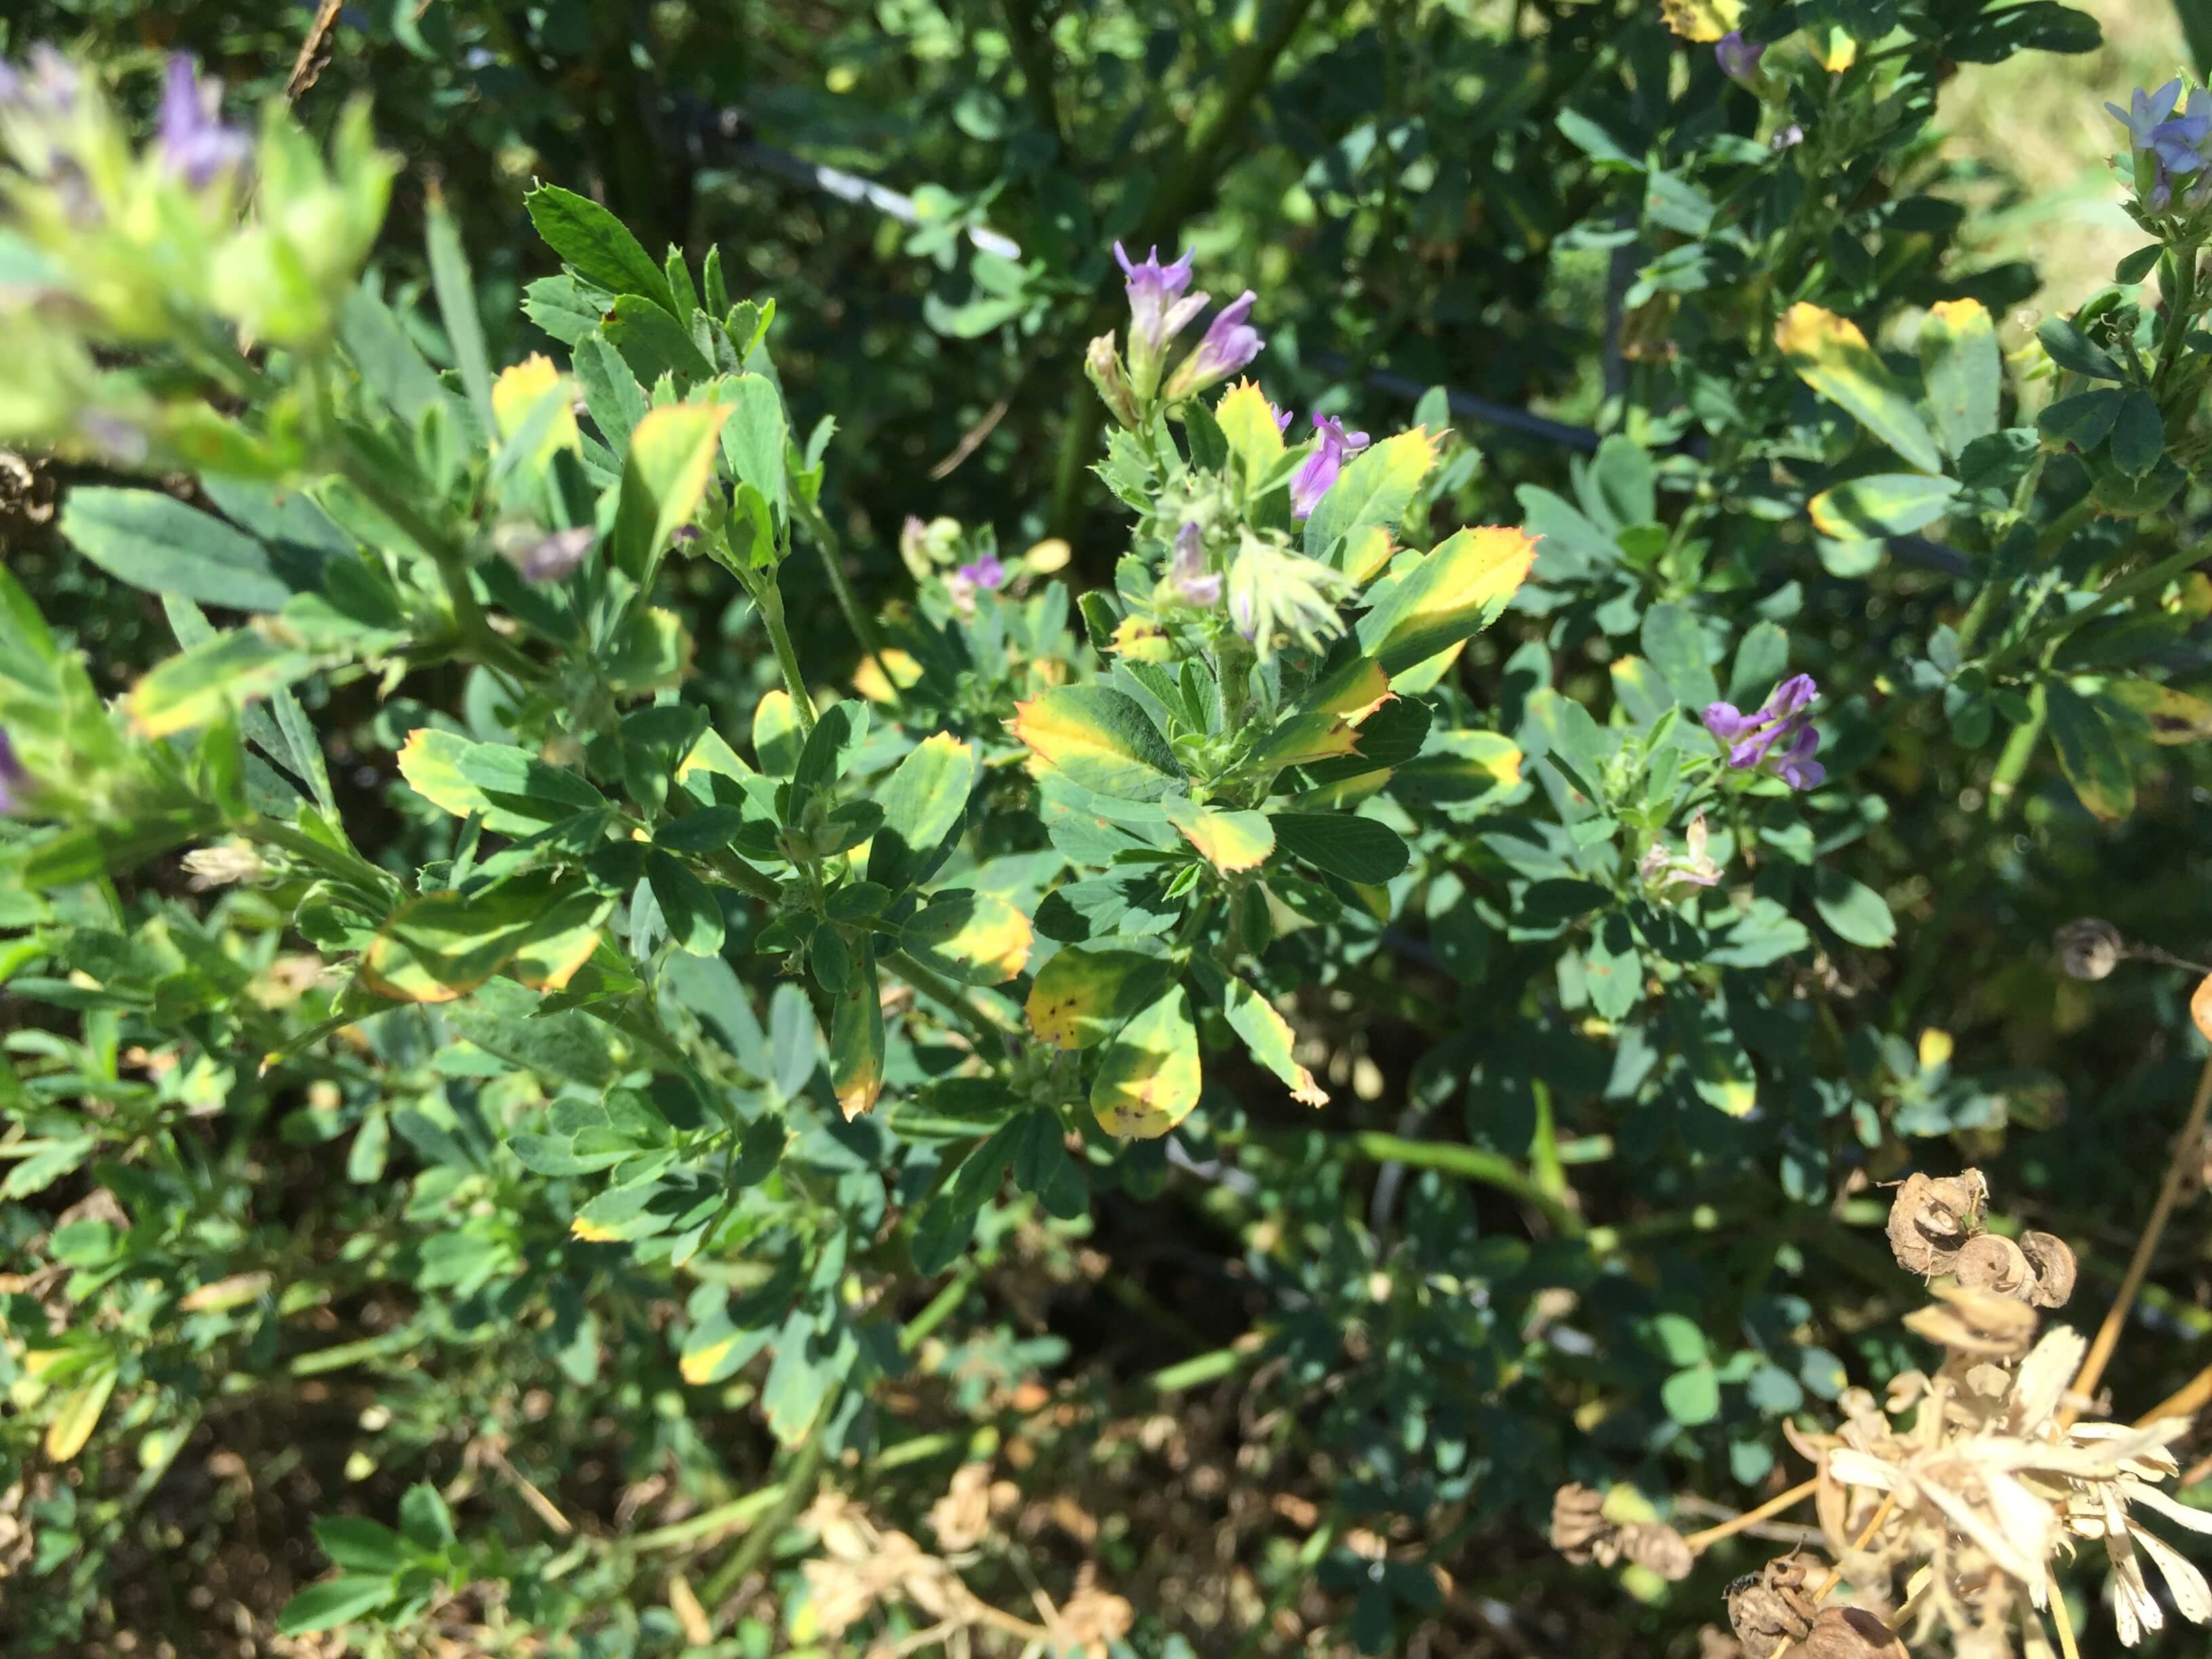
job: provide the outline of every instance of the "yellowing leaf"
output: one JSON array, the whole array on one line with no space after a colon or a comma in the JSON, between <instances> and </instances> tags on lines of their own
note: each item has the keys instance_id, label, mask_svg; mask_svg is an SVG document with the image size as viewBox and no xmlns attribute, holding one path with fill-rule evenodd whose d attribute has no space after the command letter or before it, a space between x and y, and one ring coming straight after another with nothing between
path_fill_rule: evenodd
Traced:
<instances>
[{"instance_id":1,"label":"yellowing leaf","mask_svg":"<svg viewBox=\"0 0 2212 1659\"><path fill-rule=\"evenodd\" d=\"M1319 709L1312 709L1288 717L1251 756L1249 763L1260 769L1279 769L1357 752L1357 732L1352 723L1340 715Z\"/></svg>"},{"instance_id":2,"label":"yellowing leaf","mask_svg":"<svg viewBox=\"0 0 2212 1659\"><path fill-rule=\"evenodd\" d=\"M160 738L212 724L227 714L305 678L316 665L313 656L282 647L250 627L217 634L158 664L130 691L125 703L135 731L145 737Z\"/></svg>"},{"instance_id":3,"label":"yellowing leaf","mask_svg":"<svg viewBox=\"0 0 2212 1659\"><path fill-rule=\"evenodd\" d=\"M972 891L956 891L940 895L914 914L900 930L900 945L928 966L963 983L996 986L1017 976L1025 965L1036 936L1029 918L1001 895Z\"/></svg>"},{"instance_id":4,"label":"yellowing leaf","mask_svg":"<svg viewBox=\"0 0 2212 1659\"><path fill-rule=\"evenodd\" d=\"M544 399L556 399L552 414L527 462L542 466L557 449L579 447L579 431L573 408L574 387L543 354L534 354L503 371L492 385L492 400L495 423L501 438L513 439Z\"/></svg>"},{"instance_id":5,"label":"yellowing leaf","mask_svg":"<svg viewBox=\"0 0 2212 1659\"><path fill-rule=\"evenodd\" d=\"M1328 1104L1329 1095L1319 1086L1310 1070L1294 1060L1295 1034L1279 1012L1256 989L1241 979L1229 976L1223 989L1226 1017L1254 1058L1285 1083L1298 1103L1318 1108Z\"/></svg>"},{"instance_id":6,"label":"yellowing leaf","mask_svg":"<svg viewBox=\"0 0 2212 1659\"><path fill-rule=\"evenodd\" d=\"M2164 744L2188 744L2212 738L2212 702L2160 683L2136 677L2109 682L2104 690L2113 701L2144 717L2153 741Z\"/></svg>"},{"instance_id":7,"label":"yellowing leaf","mask_svg":"<svg viewBox=\"0 0 2212 1659\"><path fill-rule=\"evenodd\" d=\"M1252 869L1263 863L1274 848L1273 829L1264 814L1255 811L1216 811L1197 808L1180 800L1171 800L1167 806L1169 819L1214 868L1226 874Z\"/></svg>"},{"instance_id":8,"label":"yellowing leaf","mask_svg":"<svg viewBox=\"0 0 2212 1659\"><path fill-rule=\"evenodd\" d=\"M880 653L880 665L875 654L866 655L853 676L854 689L870 702L886 705L896 701L896 690L909 689L921 679L923 669L910 653L892 647Z\"/></svg>"},{"instance_id":9,"label":"yellowing leaf","mask_svg":"<svg viewBox=\"0 0 2212 1659\"><path fill-rule=\"evenodd\" d=\"M180 1311L191 1312L227 1310L251 1302L266 1290L272 1279L266 1272L235 1274L198 1286L179 1300L178 1306Z\"/></svg>"},{"instance_id":10,"label":"yellowing leaf","mask_svg":"<svg viewBox=\"0 0 2212 1659\"><path fill-rule=\"evenodd\" d=\"M611 902L585 888L558 889L551 874L534 872L471 895L440 891L404 904L387 920L362 958L361 982L375 994L399 1000L431 1003L451 1001L482 984L512 963L517 979L541 988L561 988L592 952Z\"/></svg>"},{"instance_id":11,"label":"yellowing leaf","mask_svg":"<svg viewBox=\"0 0 2212 1659\"><path fill-rule=\"evenodd\" d=\"M620 1238L620 1230L612 1226L588 1219L580 1214L572 1220L571 1231L573 1237L585 1242L615 1242Z\"/></svg>"},{"instance_id":12,"label":"yellowing leaf","mask_svg":"<svg viewBox=\"0 0 2212 1659\"><path fill-rule=\"evenodd\" d=\"M1825 32L1814 31L1814 54L1824 68L1832 73L1840 73L1850 67L1856 59L1859 43L1841 27L1831 25Z\"/></svg>"},{"instance_id":13,"label":"yellowing leaf","mask_svg":"<svg viewBox=\"0 0 2212 1659\"><path fill-rule=\"evenodd\" d=\"M720 733L710 727L702 732L696 744L679 763L675 775L678 783L697 771L740 781L753 775Z\"/></svg>"},{"instance_id":14,"label":"yellowing leaf","mask_svg":"<svg viewBox=\"0 0 2212 1659\"><path fill-rule=\"evenodd\" d=\"M1070 946L1060 951L1038 971L1024 1010L1029 1026L1037 1040L1066 1050L1088 1048L1105 1040L1137 1009L1157 996L1172 977L1172 968L1164 960L1132 951Z\"/></svg>"},{"instance_id":15,"label":"yellowing leaf","mask_svg":"<svg viewBox=\"0 0 2212 1659\"><path fill-rule=\"evenodd\" d=\"M1496 619L1527 577L1535 554L1536 539L1516 528L1489 526L1460 531L1385 585L1358 626L1362 653L1378 660L1386 673L1395 675L1477 634Z\"/></svg>"},{"instance_id":16,"label":"yellowing leaf","mask_svg":"<svg viewBox=\"0 0 2212 1659\"><path fill-rule=\"evenodd\" d=\"M790 777L795 767L803 739L794 704L788 692L778 687L764 693L756 708L751 729L757 764L764 776Z\"/></svg>"},{"instance_id":17,"label":"yellowing leaf","mask_svg":"<svg viewBox=\"0 0 2212 1659\"><path fill-rule=\"evenodd\" d=\"M1131 1018L1103 1052L1090 1101L1098 1125L1109 1134L1150 1139L1169 1133L1186 1117L1198 1101L1201 1079L1196 1030L1190 1016L1188 996L1179 985Z\"/></svg>"},{"instance_id":18,"label":"yellowing leaf","mask_svg":"<svg viewBox=\"0 0 2212 1659\"><path fill-rule=\"evenodd\" d=\"M1132 615L1117 625L1109 645L1115 653L1132 661L1165 663L1173 659L1173 647L1161 624L1148 617Z\"/></svg>"},{"instance_id":19,"label":"yellowing leaf","mask_svg":"<svg viewBox=\"0 0 2212 1659\"><path fill-rule=\"evenodd\" d=\"M1740 25L1743 9L1741 0L1662 0L1662 13L1668 27L1678 36L1694 42L1715 43Z\"/></svg>"},{"instance_id":20,"label":"yellowing leaf","mask_svg":"<svg viewBox=\"0 0 2212 1659\"><path fill-rule=\"evenodd\" d=\"M1922 1031L1917 1042L1917 1062L1921 1070L1929 1071L1948 1064L1955 1051L1955 1040L1948 1031L1936 1027L1928 1027Z\"/></svg>"},{"instance_id":21,"label":"yellowing leaf","mask_svg":"<svg viewBox=\"0 0 2212 1659\"><path fill-rule=\"evenodd\" d=\"M1041 539L1025 551L1021 561L1027 569L1036 574L1051 574L1066 567L1072 557L1072 548L1065 539L1055 537Z\"/></svg>"},{"instance_id":22,"label":"yellowing leaf","mask_svg":"<svg viewBox=\"0 0 2212 1659\"><path fill-rule=\"evenodd\" d=\"M1366 527L1349 539L1344 560L1344 573L1355 587L1364 586L1389 564L1395 550L1388 527L1379 524Z\"/></svg>"},{"instance_id":23,"label":"yellowing leaf","mask_svg":"<svg viewBox=\"0 0 2212 1659\"><path fill-rule=\"evenodd\" d=\"M1313 699L1316 707L1343 718L1355 728L1393 696L1389 678L1380 662L1364 658L1355 659L1316 690Z\"/></svg>"},{"instance_id":24,"label":"yellowing leaf","mask_svg":"<svg viewBox=\"0 0 2212 1659\"><path fill-rule=\"evenodd\" d=\"M1155 801L1181 781L1180 769L1164 739L1134 699L1107 685L1088 684L1051 689L1027 702L1018 702L1012 728L1017 738L1078 785L1103 794L1139 801Z\"/></svg>"},{"instance_id":25,"label":"yellowing leaf","mask_svg":"<svg viewBox=\"0 0 2212 1659\"><path fill-rule=\"evenodd\" d=\"M1231 454L1240 460L1248 489L1265 478L1285 453L1285 440L1272 405L1255 383L1248 380L1237 383L1224 395L1216 407L1213 415Z\"/></svg>"},{"instance_id":26,"label":"yellowing leaf","mask_svg":"<svg viewBox=\"0 0 2212 1659\"><path fill-rule=\"evenodd\" d=\"M1370 527L1395 526L1404 514L1421 481L1437 459L1437 441L1423 428L1417 428L1378 442L1352 459L1308 520L1304 541L1305 553L1345 568L1347 550L1364 545L1362 539Z\"/></svg>"},{"instance_id":27,"label":"yellowing leaf","mask_svg":"<svg viewBox=\"0 0 2212 1659\"><path fill-rule=\"evenodd\" d=\"M720 433L732 410L725 404L675 404L650 410L635 428L624 464L611 542L614 563L625 573L638 580L672 536L695 515L714 470Z\"/></svg>"},{"instance_id":28,"label":"yellowing leaf","mask_svg":"<svg viewBox=\"0 0 2212 1659\"><path fill-rule=\"evenodd\" d=\"M1421 696L1434 689L1464 652L1468 641L1462 641L1433 656L1392 676L1389 684L1393 692L1401 696Z\"/></svg>"},{"instance_id":29,"label":"yellowing leaf","mask_svg":"<svg viewBox=\"0 0 2212 1659\"><path fill-rule=\"evenodd\" d=\"M44 1441L45 1454L51 1462L64 1462L76 1457L88 1441L115 1387L118 1374L112 1367L104 1369L64 1399L58 1414L49 1422Z\"/></svg>"},{"instance_id":30,"label":"yellowing leaf","mask_svg":"<svg viewBox=\"0 0 2212 1659\"><path fill-rule=\"evenodd\" d=\"M834 1007L828 1069L835 1096L845 1119L848 1122L869 1110L878 1098L883 1085L886 1038L877 967L867 935L863 933L854 969Z\"/></svg>"},{"instance_id":31,"label":"yellowing leaf","mask_svg":"<svg viewBox=\"0 0 2212 1659\"><path fill-rule=\"evenodd\" d=\"M1940 473L1942 460L1928 428L1856 324L1805 301L1792 306L1776 325L1776 343L1793 370L1814 391L1839 405L1906 461L1923 472Z\"/></svg>"}]
</instances>

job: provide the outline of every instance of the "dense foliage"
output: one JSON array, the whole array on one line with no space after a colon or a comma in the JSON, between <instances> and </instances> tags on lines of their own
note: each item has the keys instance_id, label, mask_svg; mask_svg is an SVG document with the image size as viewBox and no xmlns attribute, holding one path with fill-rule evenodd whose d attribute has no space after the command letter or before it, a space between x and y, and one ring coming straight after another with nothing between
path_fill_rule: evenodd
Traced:
<instances>
[{"instance_id":1,"label":"dense foliage","mask_svg":"<svg viewBox=\"0 0 2212 1659\"><path fill-rule=\"evenodd\" d=\"M716 7L189 7L176 27L102 0L32 3L0 80L0 1627L12 1650L550 1654L1657 1652L2041 1653L2212 1620L2212 1593L2142 1518L2206 1530L2186 1443L2211 1316L2199 1051L2204 641L2212 92L2115 88L2112 190L2142 232L2111 285L2037 319L2032 270L1984 265L1933 124L1939 86L2019 53L2088 51L2095 24L2053 0L1450 3ZM1726 1518L1770 1500L1796 1564Z\"/></svg>"}]
</instances>

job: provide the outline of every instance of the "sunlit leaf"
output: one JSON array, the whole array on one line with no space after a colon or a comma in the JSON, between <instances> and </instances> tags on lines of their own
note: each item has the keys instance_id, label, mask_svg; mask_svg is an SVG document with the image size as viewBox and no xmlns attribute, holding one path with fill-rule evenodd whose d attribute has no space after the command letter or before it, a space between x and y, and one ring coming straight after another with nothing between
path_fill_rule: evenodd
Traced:
<instances>
[{"instance_id":1,"label":"sunlit leaf","mask_svg":"<svg viewBox=\"0 0 2212 1659\"><path fill-rule=\"evenodd\" d=\"M1177 986L1130 1018L1103 1050L1089 1099L1099 1126L1109 1134L1145 1139L1164 1135L1182 1121L1197 1103L1201 1081L1196 1030L1185 991Z\"/></svg>"}]
</instances>

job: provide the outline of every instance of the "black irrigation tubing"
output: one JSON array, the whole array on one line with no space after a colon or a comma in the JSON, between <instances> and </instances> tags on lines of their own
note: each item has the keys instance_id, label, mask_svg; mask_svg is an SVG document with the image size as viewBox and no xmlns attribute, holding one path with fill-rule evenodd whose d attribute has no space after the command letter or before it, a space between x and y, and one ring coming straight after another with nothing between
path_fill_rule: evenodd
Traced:
<instances>
[{"instance_id":1,"label":"black irrigation tubing","mask_svg":"<svg viewBox=\"0 0 2212 1659\"><path fill-rule=\"evenodd\" d=\"M912 198L858 174L807 160L756 140L741 111L694 106L686 123L687 147L695 162L754 167L848 202L864 206L910 226L921 222ZM1446 386L1446 405L1454 416L1584 453L1595 453L1603 435L1596 431ZM1917 534L1887 537L1891 549L1909 562L1951 576L1966 576L1972 568L1965 554ZM1430 388L1410 377L1381 367L1357 372L1340 355L1317 353L1315 366L1331 374L1358 374L1365 386L1416 403ZM981 225L969 225L963 233L978 250L1017 262L1022 257L1019 244Z\"/></svg>"}]
</instances>

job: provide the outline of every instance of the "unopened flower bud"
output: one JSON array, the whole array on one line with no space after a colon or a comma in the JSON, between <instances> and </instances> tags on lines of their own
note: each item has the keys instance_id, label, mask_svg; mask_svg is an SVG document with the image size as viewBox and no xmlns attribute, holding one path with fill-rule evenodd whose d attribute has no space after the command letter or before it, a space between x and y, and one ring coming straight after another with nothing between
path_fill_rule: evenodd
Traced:
<instances>
[{"instance_id":1,"label":"unopened flower bud","mask_svg":"<svg viewBox=\"0 0 2212 1659\"><path fill-rule=\"evenodd\" d=\"M1085 371L1114 417L1126 428L1133 429L1140 422L1140 411L1136 394L1127 377L1115 348L1115 337L1110 332L1091 340L1085 359Z\"/></svg>"},{"instance_id":2,"label":"unopened flower bud","mask_svg":"<svg viewBox=\"0 0 2212 1659\"><path fill-rule=\"evenodd\" d=\"M1163 401L1171 404L1184 400L1229 378L1248 366L1263 348L1262 337L1247 321L1257 295L1249 289L1218 313L1199 344L1179 366L1164 390Z\"/></svg>"},{"instance_id":3,"label":"unopened flower bud","mask_svg":"<svg viewBox=\"0 0 2212 1659\"><path fill-rule=\"evenodd\" d=\"M198 849L186 854L181 862L191 878L190 884L194 891L204 891L216 886L248 884L259 879L266 866L257 850L243 842L227 845Z\"/></svg>"}]
</instances>

